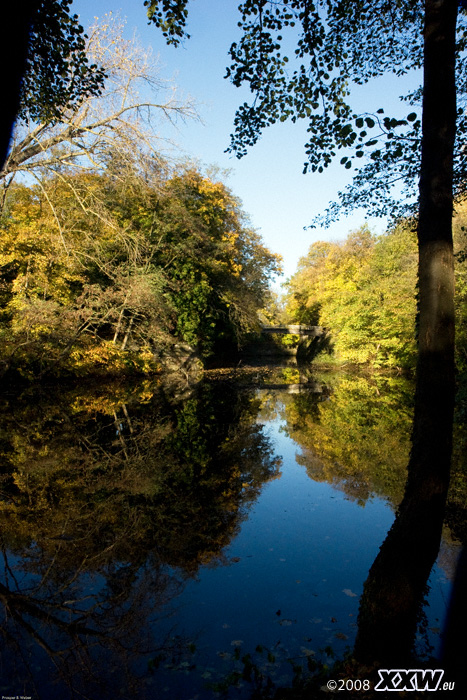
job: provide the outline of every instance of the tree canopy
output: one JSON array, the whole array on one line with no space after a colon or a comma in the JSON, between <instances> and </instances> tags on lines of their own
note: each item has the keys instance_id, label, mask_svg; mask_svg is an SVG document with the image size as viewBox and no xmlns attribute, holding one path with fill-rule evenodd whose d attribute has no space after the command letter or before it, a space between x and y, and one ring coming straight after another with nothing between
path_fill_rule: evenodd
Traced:
<instances>
[{"instance_id":1,"label":"tree canopy","mask_svg":"<svg viewBox=\"0 0 467 700\"><path fill-rule=\"evenodd\" d=\"M89 63L85 48L87 38L77 16L70 13L71 0L27 0L18 4L11 3L4 11L4 33L1 44L3 64L8 65L4 85L4 108L0 117L0 167L2 167L7 154L12 129L15 119L56 121L63 109L74 109L83 98L100 94L105 77L103 68L94 63Z\"/></svg>"},{"instance_id":2,"label":"tree canopy","mask_svg":"<svg viewBox=\"0 0 467 700\"><path fill-rule=\"evenodd\" d=\"M303 169L322 172L342 150L340 161L344 168L360 165L352 184L328 210L323 220L329 223L341 211L365 204L371 214L406 211L414 202L404 195L414 195L420 162L422 88L404 96L405 113L387 114L384 106L369 102L367 113L359 113L352 106L351 86L366 84L388 72L399 76L422 69L424 8L422 0L401 0L397 2L359 0L350 5L344 0L284 0L280 2L247 0L239 5L239 26L243 35L230 48L231 62L226 74L235 85L248 84L252 93L252 101L239 106L230 148L239 158L257 141L264 129L278 121L303 120L307 123L306 161ZM98 63L89 61L85 49L86 36L76 16L70 13L71 0L45 0L30 3L32 23L18 115L36 120L56 119L60 111L78 104L83 98L101 92L106 69ZM177 45L189 36L187 29L189 0L145 0L149 20L161 29L168 42ZM462 11L458 18L456 54L459 104L464 104L466 91L466 16ZM462 147L462 137L466 130L465 114L458 110L455 187L461 192L465 178L465 151ZM391 195L395 183L403 188L404 196L396 202Z\"/></svg>"},{"instance_id":3,"label":"tree canopy","mask_svg":"<svg viewBox=\"0 0 467 700\"><path fill-rule=\"evenodd\" d=\"M142 154L158 159L155 143L161 151L163 141L159 136L160 122L197 117L191 100L180 100L173 82L164 80L151 49L142 45L136 37L124 39L125 23L115 16L110 15L92 25L85 40L85 56L95 65L99 64L105 79L98 93L83 94L71 104L56 101L53 113L31 113L35 108L28 98L28 113L19 115L7 158L0 171L0 180L4 189L18 175L27 173L40 178L44 172L59 172L66 177L64 167L78 164L83 169L105 168L111 153L114 160L118 151L121 163L127 162L131 168ZM41 97L40 102L46 111L47 100ZM27 72L25 81L32 79Z\"/></svg>"},{"instance_id":4,"label":"tree canopy","mask_svg":"<svg viewBox=\"0 0 467 700\"><path fill-rule=\"evenodd\" d=\"M317 242L311 245L307 255L300 260L297 272L288 282L288 311L295 322L311 323L325 327L330 335L333 349L340 362L365 363L377 367L389 367L407 370L415 369L416 339L415 329L416 307L417 247L413 222L407 220L379 237L372 234L366 225L353 232L342 242Z\"/></svg>"},{"instance_id":5,"label":"tree canopy","mask_svg":"<svg viewBox=\"0 0 467 700\"><path fill-rule=\"evenodd\" d=\"M422 0L401 0L396 3L385 0L348 2L344 0L284 0L280 2L248 0L239 4L239 26L242 37L230 46L230 62L226 75L235 86L248 85L253 97L237 109L229 150L240 158L256 143L265 129L277 122L303 120L307 125L304 171L321 172L341 153L340 162L345 169L359 166L353 184L343 192L321 221L329 222L341 212L365 205L369 214L378 215L389 212L406 213L413 205L420 165L422 89L417 89L402 98L402 114L389 114L387 105L374 103L369 92L367 112L359 113L352 106L352 85L364 85L385 74L400 76L422 69L424 60L423 46L424 6ZM147 0L149 19L161 29L167 41L176 45L189 36L186 30L189 0ZM465 14L461 13L458 19L456 55L458 74L457 84L460 102L464 102L467 75L465 49L467 25ZM456 155L456 187L461 190L465 179L465 152L462 148L462 138L467 125L464 113L459 111L457 128L458 136ZM403 195L394 200L393 187L396 183L403 188Z\"/></svg>"},{"instance_id":6,"label":"tree canopy","mask_svg":"<svg viewBox=\"0 0 467 700\"><path fill-rule=\"evenodd\" d=\"M105 78L105 71L95 63L90 63L86 48L86 35L77 15L69 13L72 0L42 0L34 9L32 17L25 71L22 82L18 118L36 121L49 121L59 119L63 110L73 108L89 95L98 95L102 90Z\"/></svg>"},{"instance_id":7,"label":"tree canopy","mask_svg":"<svg viewBox=\"0 0 467 700\"><path fill-rule=\"evenodd\" d=\"M22 102L10 150L1 170L2 243L0 247L2 372L16 368L26 378L53 372L83 373L98 366L118 371L130 368L145 371L155 369L155 357L181 341L205 358L219 347L234 348L258 325L258 312L268 298L270 277L280 270L280 260L264 246L259 235L251 228L238 200L218 178L210 179L190 164L176 165L162 156L158 128L161 118L168 120L197 116L190 101L180 102L172 84L161 79L150 50L123 38L123 24L111 15L89 29L89 38L69 11L70 2L45 1L36 7L30 40L28 65L23 82Z\"/></svg>"},{"instance_id":8,"label":"tree canopy","mask_svg":"<svg viewBox=\"0 0 467 700\"><path fill-rule=\"evenodd\" d=\"M52 371L82 374L99 367L114 371L129 369L146 371L155 370L154 358L181 340L206 357L220 347L235 348L258 326L258 313L268 297L270 277L280 271L280 259L264 246L259 235L251 229L239 203L222 182L210 179L194 168L161 169L160 160L151 165L143 178L137 170L131 176L126 166L121 171L118 157L104 173L69 172L66 179L52 174L35 186L15 185L10 188L1 222L0 269L0 339L4 370L15 368L26 378Z\"/></svg>"}]
</instances>

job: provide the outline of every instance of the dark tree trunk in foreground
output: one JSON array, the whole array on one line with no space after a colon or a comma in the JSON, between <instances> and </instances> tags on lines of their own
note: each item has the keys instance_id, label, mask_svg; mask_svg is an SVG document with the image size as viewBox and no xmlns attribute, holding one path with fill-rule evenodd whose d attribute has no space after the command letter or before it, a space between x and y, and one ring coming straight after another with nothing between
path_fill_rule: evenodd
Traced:
<instances>
[{"instance_id":1,"label":"dark tree trunk in foreground","mask_svg":"<svg viewBox=\"0 0 467 700\"><path fill-rule=\"evenodd\" d=\"M456 121L455 53L455 34L457 3L452 0L426 0L422 153L418 234L419 246L419 301L420 305L419 344L412 453L410 458L408 488L426 490L429 500L438 491L440 499L444 497L449 477L452 443L452 422L454 403L454 267L452 233L453 195L452 191L453 169L453 156Z\"/></svg>"},{"instance_id":2,"label":"dark tree trunk in foreground","mask_svg":"<svg viewBox=\"0 0 467 700\"><path fill-rule=\"evenodd\" d=\"M2 69L2 85L0 117L0 171L6 160L12 130L18 110L22 79L25 70L31 21L38 4L38 0L17 0L14 2L4 3L8 6L3 7L0 25L0 54Z\"/></svg>"},{"instance_id":3,"label":"dark tree trunk in foreground","mask_svg":"<svg viewBox=\"0 0 467 700\"><path fill-rule=\"evenodd\" d=\"M361 601L358 634L355 649L356 658L366 662L403 663L409 654L417 621L417 613L429 574L438 552L450 471L454 398L454 276L452 230L453 195L452 191L454 142L456 123L455 38L457 7L455 0L425 0L425 33L422 153L418 234L419 246L419 341L412 445L406 490L398 515L370 571Z\"/></svg>"}]
</instances>

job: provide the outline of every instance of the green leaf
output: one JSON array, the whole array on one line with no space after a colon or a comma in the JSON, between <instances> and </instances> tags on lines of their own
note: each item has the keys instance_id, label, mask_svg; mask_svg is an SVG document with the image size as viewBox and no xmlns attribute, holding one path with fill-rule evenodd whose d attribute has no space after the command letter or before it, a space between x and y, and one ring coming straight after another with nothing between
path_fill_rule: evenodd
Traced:
<instances>
[{"instance_id":1,"label":"green leaf","mask_svg":"<svg viewBox=\"0 0 467 700\"><path fill-rule=\"evenodd\" d=\"M341 136L345 138L347 136L352 132L352 126L349 124L348 124L344 126L341 131Z\"/></svg>"}]
</instances>

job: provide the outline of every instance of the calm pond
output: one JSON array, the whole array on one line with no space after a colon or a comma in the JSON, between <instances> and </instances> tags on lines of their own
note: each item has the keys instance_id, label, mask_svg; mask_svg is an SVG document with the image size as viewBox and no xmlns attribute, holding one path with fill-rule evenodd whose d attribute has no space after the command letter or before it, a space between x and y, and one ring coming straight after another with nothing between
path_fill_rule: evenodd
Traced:
<instances>
[{"instance_id":1,"label":"calm pond","mask_svg":"<svg viewBox=\"0 0 467 700\"><path fill-rule=\"evenodd\" d=\"M317 662L330 662L351 650L356 637L359 600L370 567L392 523L404 489L410 437L412 384L402 379L331 373L316 376L292 366L213 370L194 388L171 382L69 388L3 397L3 420L0 435L2 460L0 597L3 605L0 695L39 698L164 698L185 700L218 697L225 691L232 698L250 698L256 683L288 686L301 666L305 671ZM431 574L415 643L418 655L437 658L459 548L448 528L444 529L440 554Z\"/></svg>"}]
</instances>

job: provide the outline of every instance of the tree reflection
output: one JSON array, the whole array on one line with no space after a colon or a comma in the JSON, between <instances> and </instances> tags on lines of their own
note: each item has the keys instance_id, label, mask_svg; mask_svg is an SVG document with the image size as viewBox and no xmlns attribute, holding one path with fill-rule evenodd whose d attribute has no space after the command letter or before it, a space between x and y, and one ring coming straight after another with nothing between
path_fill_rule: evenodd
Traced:
<instances>
[{"instance_id":1,"label":"tree reflection","mask_svg":"<svg viewBox=\"0 0 467 700\"><path fill-rule=\"evenodd\" d=\"M186 579L195 575L201 564L223 563L223 549L228 545L265 482L278 476L280 464L261 426L254 423L258 407L252 392L237 393L229 384L213 386L207 384L182 397L160 387L143 386L137 392L118 385L110 391L71 391L37 397L29 395L5 400L0 445L3 462L0 509L3 565L0 577L0 598L5 612L0 629L6 643L1 653L2 671L1 689L21 694L63 698L65 686L70 697L151 697L150 667L163 656L181 653L182 640L171 638L170 621L161 619L162 611L181 590Z\"/></svg>"},{"instance_id":2,"label":"tree reflection","mask_svg":"<svg viewBox=\"0 0 467 700\"><path fill-rule=\"evenodd\" d=\"M412 468L413 448L403 498L398 508L395 520L369 572L361 599L354 655L360 662L382 668L414 668L420 664L420 655L416 647L416 635L423 627L423 610L429 576L439 552L447 502L454 511L459 510L460 491L465 504L465 455L455 449L452 470L457 489L449 491L450 474L443 459L427 460L427 469ZM454 646L451 631L457 623L466 621L465 605L459 604L459 596L453 595L450 614L451 621L443 632L444 652L442 660L427 657L424 662L432 667L442 667L456 674L457 691L462 680L460 658L465 659L465 643L457 633ZM458 590L461 581L465 585L465 567L462 556L456 575L454 591Z\"/></svg>"},{"instance_id":3,"label":"tree reflection","mask_svg":"<svg viewBox=\"0 0 467 700\"><path fill-rule=\"evenodd\" d=\"M296 397L287 404L285 412L288 434L302 447L302 454L296 460L304 466L311 480L333 484L351 498L363 504L372 494L388 500L395 508L402 498L407 472L406 466L410 445L411 403L411 388L408 382L399 378L375 377L370 380L360 376L342 375L330 385L332 395L330 401L323 401L323 395L305 394Z\"/></svg>"},{"instance_id":4,"label":"tree reflection","mask_svg":"<svg viewBox=\"0 0 467 700\"><path fill-rule=\"evenodd\" d=\"M439 552L449 487L449 474L439 474L434 478L427 478L423 484L409 478L404 497L399 507L396 518L369 572L360 602L357 636L353 653L359 662L376 668L416 668L420 666L420 655L416 647L416 634L422 627L423 610L429 576ZM466 621L465 590L466 577L465 555L461 555L456 572L454 589L443 634L443 651L440 660L430 655L421 662L432 668L444 668L449 675L443 680L455 682L458 695L466 685L464 678L465 652L464 634ZM460 587L464 591L459 595Z\"/></svg>"},{"instance_id":5,"label":"tree reflection","mask_svg":"<svg viewBox=\"0 0 467 700\"><path fill-rule=\"evenodd\" d=\"M434 490L431 499L425 494L418 499L416 495L403 501L395 521L386 538L370 570L361 600L355 654L358 659L366 663L374 663L388 667L405 667L415 658L414 642L429 576L439 551L444 513L444 502Z\"/></svg>"},{"instance_id":6,"label":"tree reflection","mask_svg":"<svg viewBox=\"0 0 467 700\"><path fill-rule=\"evenodd\" d=\"M26 560L26 567L14 565L3 546L4 567L0 592L4 613L0 629L6 643L2 649L2 686L10 691L43 697L62 697L66 687L72 698L79 689L80 697L109 697L126 689L125 698L136 692L138 697L146 697L147 677L144 667L137 671L140 660L176 651L169 634L158 638L152 632L162 606L178 592L180 583L164 569L156 559L150 557L143 567L109 565L98 572L82 568L72 574L59 568L57 562L45 560L40 552L33 552L36 561Z\"/></svg>"},{"instance_id":7,"label":"tree reflection","mask_svg":"<svg viewBox=\"0 0 467 700\"><path fill-rule=\"evenodd\" d=\"M410 385L397 378L376 377L370 380L357 376L346 376L336 381L330 402L321 402L313 395L301 395L290 400L285 409L288 433L302 448L302 455L297 458L313 480L331 483L362 504L374 494L388 500L396 511L396 518L370 570L361 599L357 637L353 653L360 664L377 668L416 668L420 663L420 649L415 647L417 632L423 629L423 607L428 590L427 582L439 551L449 483L448 474L425 475L421 478L412 477L406 485L411 423ZM450 625L448 625L443 663L445 668L460 671L459 657L465 658L465 645L452 630L460 620L467 621L461 595L454 598ZM465 513L460 504L465 502L465 455L455 451L453 470L455 487L450 494L450 512L458 515L453 524L459 526ZM465 568L461 567L456 577L465 581ZM436 666L442 662L431 659Z\"/></svg>"}]
</instances>

